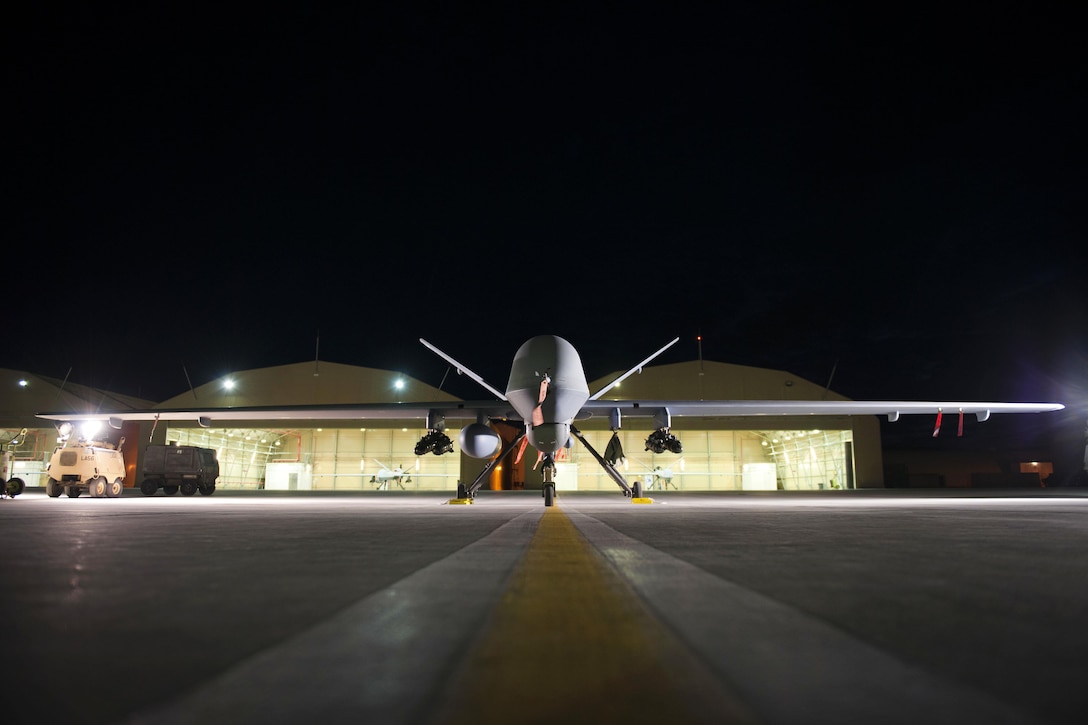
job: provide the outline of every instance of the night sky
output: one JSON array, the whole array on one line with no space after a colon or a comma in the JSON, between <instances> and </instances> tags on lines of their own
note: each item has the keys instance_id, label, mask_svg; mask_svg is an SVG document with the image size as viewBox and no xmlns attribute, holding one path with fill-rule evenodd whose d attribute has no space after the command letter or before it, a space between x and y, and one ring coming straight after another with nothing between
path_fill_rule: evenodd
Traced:
<instances>
[{"instance_id":1,"label":"night sky","mask_svg":"<svg viewBox=\"0 0 1088 725\"><path fill-rule=\"evenodd\" d=\"M695 360L699 333L705 359L783 369L854 398L1056 400L1083 408L1088 384L1086 49L1072 3L987 3L952 11L947 4L738 3L598 4L510 3L422 5L399 3L203 10L191 4L90 3L61 12L54 4L27 4L5 22L4 267L7 330L0 365L161 401L229 371L313 360L396 369L438 386L447 365L416 342L426 337L500 388L517 345L534 334L560 334L580 348L590 380L633 365L677 335L683 339L659 361ZM450 391L468 398L487 396L470 383Z\"/></svg>"}]
</instances>

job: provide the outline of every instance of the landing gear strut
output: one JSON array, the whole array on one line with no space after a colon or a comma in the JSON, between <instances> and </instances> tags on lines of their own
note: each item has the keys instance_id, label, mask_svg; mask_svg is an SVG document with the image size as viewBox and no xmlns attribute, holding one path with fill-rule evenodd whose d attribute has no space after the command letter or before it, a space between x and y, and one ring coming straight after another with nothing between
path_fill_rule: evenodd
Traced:
<instances>
[{"instance_id":1,"label":"landing gear strut","mask_svg":"<svg viewBox=\"0 0 1088 725\"><path fill-rule=\"evenodd\" d=\"M518 448L518 444L526 436L523 430L508 447L504 449L500 454L488 463L472 483L467 485L462 482L458 482L457 489L457 498L454 502L472 502L481 486L488 478L493 470L505 460L511 452Z\"/></svg>"},{"instance_id":2,"label":"landing gear strut","mask_svg":"<svg viewBox=\"0 0 1088 725\"><path fill-rule=\"evenodd\" d=\"M571 432L587 449L599 464L612 479L621 489L626 497L640 497L641 487L637 495L632 488L612 463L603 458L576 427L572 425Z\"/></svg>"}]
</instances>

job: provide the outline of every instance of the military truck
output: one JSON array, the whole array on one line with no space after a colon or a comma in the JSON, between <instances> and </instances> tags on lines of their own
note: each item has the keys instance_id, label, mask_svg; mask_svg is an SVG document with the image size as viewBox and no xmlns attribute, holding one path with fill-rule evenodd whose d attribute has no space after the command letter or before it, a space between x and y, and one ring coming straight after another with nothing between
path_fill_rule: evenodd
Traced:
<instances>
[{"instance_id":1,"label":"military truck","mask_svg":"<svg viewBox=\"0 0 1088 725\"><path fill-rule=\"evenodd\" d=\"M57 498L64 492L69 498L75 498L85 492L94 497L118 497L122 496L124 476L126 472L120 444L115 448L108 443L97 441L81 441L60 446L55 449L46 470L48 477L46 484L47 496Z\"/></svg>"},{"instance_id":2,"label":"military truck","mask_svg":"<svg viewBox=\"0 0 1088 725\"><path fill-rule=\"evenodd\" d=\"M174 495L180 490L183 495L192 496L198 491L203 495L211 495L215 490L216 479L219 475L219 466L215 451L211 449L170 443L166 445L148 445L143 454L143 479L139 488L145 496L152 496L161 488L166 495Z\"/></svg>"}]
</instances>

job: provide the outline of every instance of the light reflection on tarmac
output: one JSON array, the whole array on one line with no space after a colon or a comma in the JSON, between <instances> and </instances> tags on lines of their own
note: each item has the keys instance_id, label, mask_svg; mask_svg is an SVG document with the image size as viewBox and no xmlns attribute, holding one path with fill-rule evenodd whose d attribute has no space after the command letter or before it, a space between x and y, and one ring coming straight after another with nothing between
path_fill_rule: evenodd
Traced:
<instances>
[{"instance_id":1,"label":"light reflection on tarmac","mask_svg":"<svg viewBox=\"0 0 1088 725\"><path fill-rule=\"evenodd\" d=\"M513 571L532 545L544 508L538 492L483 492L472 506L448 505L448 493L343 493L217 492L211 497L145 497L133 490L120 499L51 499L34 489L0 503L0 610L6 623L0 669L18 674L20 697L12 700L12 722L189 722L197 719L235 722L344 721L421 722L441 712L451 682L491 620ZM1088 642L1088 491L1047 489L1038 491L868 491L793 493L659 493L651 505L635 505L617 493L560 493L557 509L617 576L623 595L641 603L704 669L734 700L729 717L767 722L1076 722L1087 709ZM599 706L615 693L582 693L583 715L607 722Z\"/></svg>"}]
</instances>

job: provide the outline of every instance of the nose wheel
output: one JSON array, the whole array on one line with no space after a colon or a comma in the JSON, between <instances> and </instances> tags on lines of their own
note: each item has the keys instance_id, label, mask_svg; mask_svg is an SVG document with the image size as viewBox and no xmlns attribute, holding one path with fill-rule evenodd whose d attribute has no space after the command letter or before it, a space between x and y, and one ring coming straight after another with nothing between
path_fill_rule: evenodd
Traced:
<instances>
[{"instance_id":1,"label":"nose wheel","mask_svg":"<svg viewBox=\"0 0 1088 725\"><path fill-rule=\"evenodd\" d=\"M555 465L553 459L546 455L542 469L543 479L543 489L542 493L545 507L553 507L555 502L556 492L554 479L555 471Z\"/></svg>"}]
</instances>

